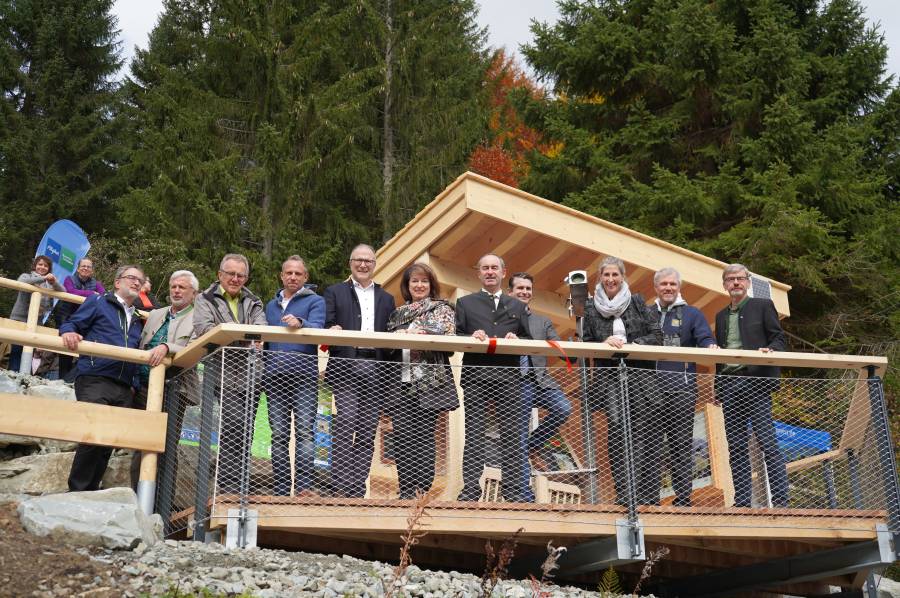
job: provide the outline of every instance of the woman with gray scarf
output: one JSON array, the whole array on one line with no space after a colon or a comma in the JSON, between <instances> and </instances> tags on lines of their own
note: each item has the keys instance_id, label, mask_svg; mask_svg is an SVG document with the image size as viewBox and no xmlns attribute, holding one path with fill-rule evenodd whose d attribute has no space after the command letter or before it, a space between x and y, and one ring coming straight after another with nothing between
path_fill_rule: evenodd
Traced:
<instances>
[{"instance_id":1,"label":"woman with gray scarf","mask_svg":"<svg viewBox=\"0 0 900 598\"><path fill-rule=\"evenodd\" d=\"M444 352L412 349L395 351L392 356L399 362L391 372L392 386L390 411L393 429L392 435L401 499L413 499L417 490L427 492L433 484L436 457L435 434L437 420L442 412L454 410L460 405L449 361L449 354ZM391 313L386 330L395 333L453 335L456 330L454 308L439 297L440 287L433 270L426 264L414 263L404 271L401 281L401 293L406 302Z\"/></svg>"},{"instance_id":2,"label":"woman with gray scarf","mask_svg":"<svg viewBox=\"0 0 900 598\"><path fill-rule=\"evenodd\" d=\"M631 451L634 456L635 497L638 504L659 504L659 487L653 487L652 469L641 457L646 415L650 413L648 406L660 398L655 373L655 361L623 360L628 369L627 384L627 405L623 399L618 368L621 360L609 359L595 359L589 396L593 409L602 409L607 417L607 438L608 452L618 504L626 504L629 493L626 458L626 421L630 422ZM626 343L649 345L663 345L663 336L657 319L640 294L632 294L625 279L626 269L622 260L608 255L599 266L599 278L593 298L587 302L583 324L583 341L588 342L603 342L620 350Z\"/></svg>"}]
</instances>

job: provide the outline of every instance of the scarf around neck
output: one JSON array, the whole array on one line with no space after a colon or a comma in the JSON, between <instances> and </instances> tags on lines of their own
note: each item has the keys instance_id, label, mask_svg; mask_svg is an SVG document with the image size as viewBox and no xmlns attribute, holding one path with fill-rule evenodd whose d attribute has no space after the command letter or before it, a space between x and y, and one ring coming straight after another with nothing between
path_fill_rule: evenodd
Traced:
<instances>
[{"instance_id":1,"label":"scarf around neck","mask_svg":"<svg viewBox=\"0 0 900 598\"><path fill-rule=\"evenodd\" d=\"M627 308L631 299L631 293L627 281L623 280L621 290L611 299L608 298L605 291L602 286L602 282L598 282L595 288L593 299L594 305L600 314L604 317L620 318Z\"/></svg>"}]
</instances>

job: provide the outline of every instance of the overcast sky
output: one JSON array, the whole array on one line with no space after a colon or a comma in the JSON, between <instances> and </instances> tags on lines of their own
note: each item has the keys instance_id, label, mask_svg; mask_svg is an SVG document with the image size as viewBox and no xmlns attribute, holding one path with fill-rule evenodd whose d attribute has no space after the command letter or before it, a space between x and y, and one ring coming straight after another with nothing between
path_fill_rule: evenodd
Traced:
<instances>
[{"instance_id":1,"label":"overcast sky","mask_svg":"<svg viewBox=\"0 0 900 598\"><path fill-rule=\"evenodd\" d=\"M531 40L530 23L532 19L542 22L555 22L558 14L554 0L480 0L480 23L489 28L489 42L491 46L517 51L519 46ZM154 25L163 0L116 0L114 10L119 19L124 54L129 62L135 45L145 48L147 43L147 35ZM900 12L897 8L898 0L862 0L862 4L866 9L866 15L870 22L879 23L889 49L887 72L895 74L900 73Z\"/></svg>"}]
</instances>

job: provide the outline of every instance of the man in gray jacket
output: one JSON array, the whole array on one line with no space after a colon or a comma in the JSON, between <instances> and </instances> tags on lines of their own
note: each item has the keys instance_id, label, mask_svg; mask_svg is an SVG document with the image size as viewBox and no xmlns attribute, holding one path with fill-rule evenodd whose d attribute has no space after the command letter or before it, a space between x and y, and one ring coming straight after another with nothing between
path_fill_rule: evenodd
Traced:
<instances>
[{"instance_id":1,"label":"man in gray jacket","mask_svg":"<svg viewBox=\"0 0 900 598\"><path fill-rule=\"evenodd\" d=\"M199 283L192 271L180 270L173 273L169 279L169 294L170 306L152 310L148 316L142 331L139 348L147 350L163 344L167 346L169 353L176 353L184 349L191 339L193 331L194 300L199 290ZM174 405L174 422L170 423L180 429L187 400L195 400L199 390L196 386L196 376L194 372L181 374L179 387ZM140 366L138 370L139 385L134 398L133 408L146 410L149 376L149 366ZM141 456L141 451L135 451L130 472L133 489L137 490ZM168 368L167 376L173 374L177 368Z\"/></svg>"},{"instance_id":2,"label":"man in gray jacket","mask_svg":"<svg viewBox=\"0 0 900 598\"><path fill-rule=\"evenodd\" d=\"M241 491L241 464L249 457L253 423L259 400L258 383L261 372L259 358L248 350L228 350L225 357L224 380L221 389L221 431L219 441L219 491L225 493L237 493ZM198 338L219 324L231 323L267 326L263 303L245 287L250 272L249 261L242 254L226 254L221 261L217 281L196 298L193 319L194 338ZM218 372L212 372L207 368L204 379L215 385L221 376ZM237 341L234 346L251 346L261 349L261 343L254 341ZM215 366L220 362L213 360L210 365Z\"/></svg>"}]
</instances>

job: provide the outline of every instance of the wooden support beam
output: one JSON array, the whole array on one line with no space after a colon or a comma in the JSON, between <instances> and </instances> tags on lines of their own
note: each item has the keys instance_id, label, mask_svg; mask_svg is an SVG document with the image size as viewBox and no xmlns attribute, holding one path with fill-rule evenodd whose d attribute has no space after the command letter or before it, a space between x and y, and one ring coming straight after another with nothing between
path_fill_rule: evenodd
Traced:
<instances>
[{"instance_id":1,"label":"wooden support beam","mask_svg":"<svg viewBox=\"0 0 900 598\"><path fill-rule=\"evenodd\" d=\"M27 323L18 321L7 318L0 317L0 328L6 328L22 332L26 332ZM55 328L41 326L37 326L35 332L38 334L53 336L57 336L58 332ZM56 353L71 356L77 356L77 353L59 350L61 351L53 351Z\"/></svg>"},{"instance_id":2,"label":"wooden support beam","mask_svg":"<svg viewBox=\"0 0 900 598\"><path fill-rule=\"evenodd\" d=\"M734 488L729 461L728 447L724 425L724 418L721 405L709 402L704 404L703 408L707 434L707 443L712 482L713 486L723 492L724 498L724 506L731 506L734 502Z\"/></svg>"},{"instance_id":3,"label":"wooden support beam","mask_svg":"<svg viewBox=\"0 0 900 598\"><path fill-rule=\"evenodd\" d=\"M164 451L167 417L166 413L150 413L140 410L14 394L0 393L0 433L68 441L90 444L157 452Z\"/></svg>"},{"instance_id":4,"label":"wooden support beam","mask_svg":"<svg viewBox=\"0 0 900 598\"><path fill-rule=\"evenodd\" d=\"M854 450L859 451L865 441L871 415L871 407L868 386L868 372L864 368L859 371L848 412L841 435L839 446L840 451Z\"/></svg>"},{"instance_id":5,"label":"wooden support beam","mask_svg":"<svg viewBox=\"0 0 900 598\"><path fill-rule=\"evenodd\" d=\"M808 457L789 462L786 465L788 474L792 473L802 471L811 467L819 464L827 460L836 461L847 457L847 452L840 450L833 450Z\"/></svg>"},{"instance_id":6,"label":"wooden support beam","mask_svg":"<svg viewBox=\"0 0 900 598\"><path fill-rule=\"evenodd\" d=\"M68 293L63 291L58 291L20 282L16 280L0 277L0 288L4 288L29 293L37 292L43 295L55 298L72 303L79 304L84 303L85 297Z\"/></svg>"}]
</instances>

